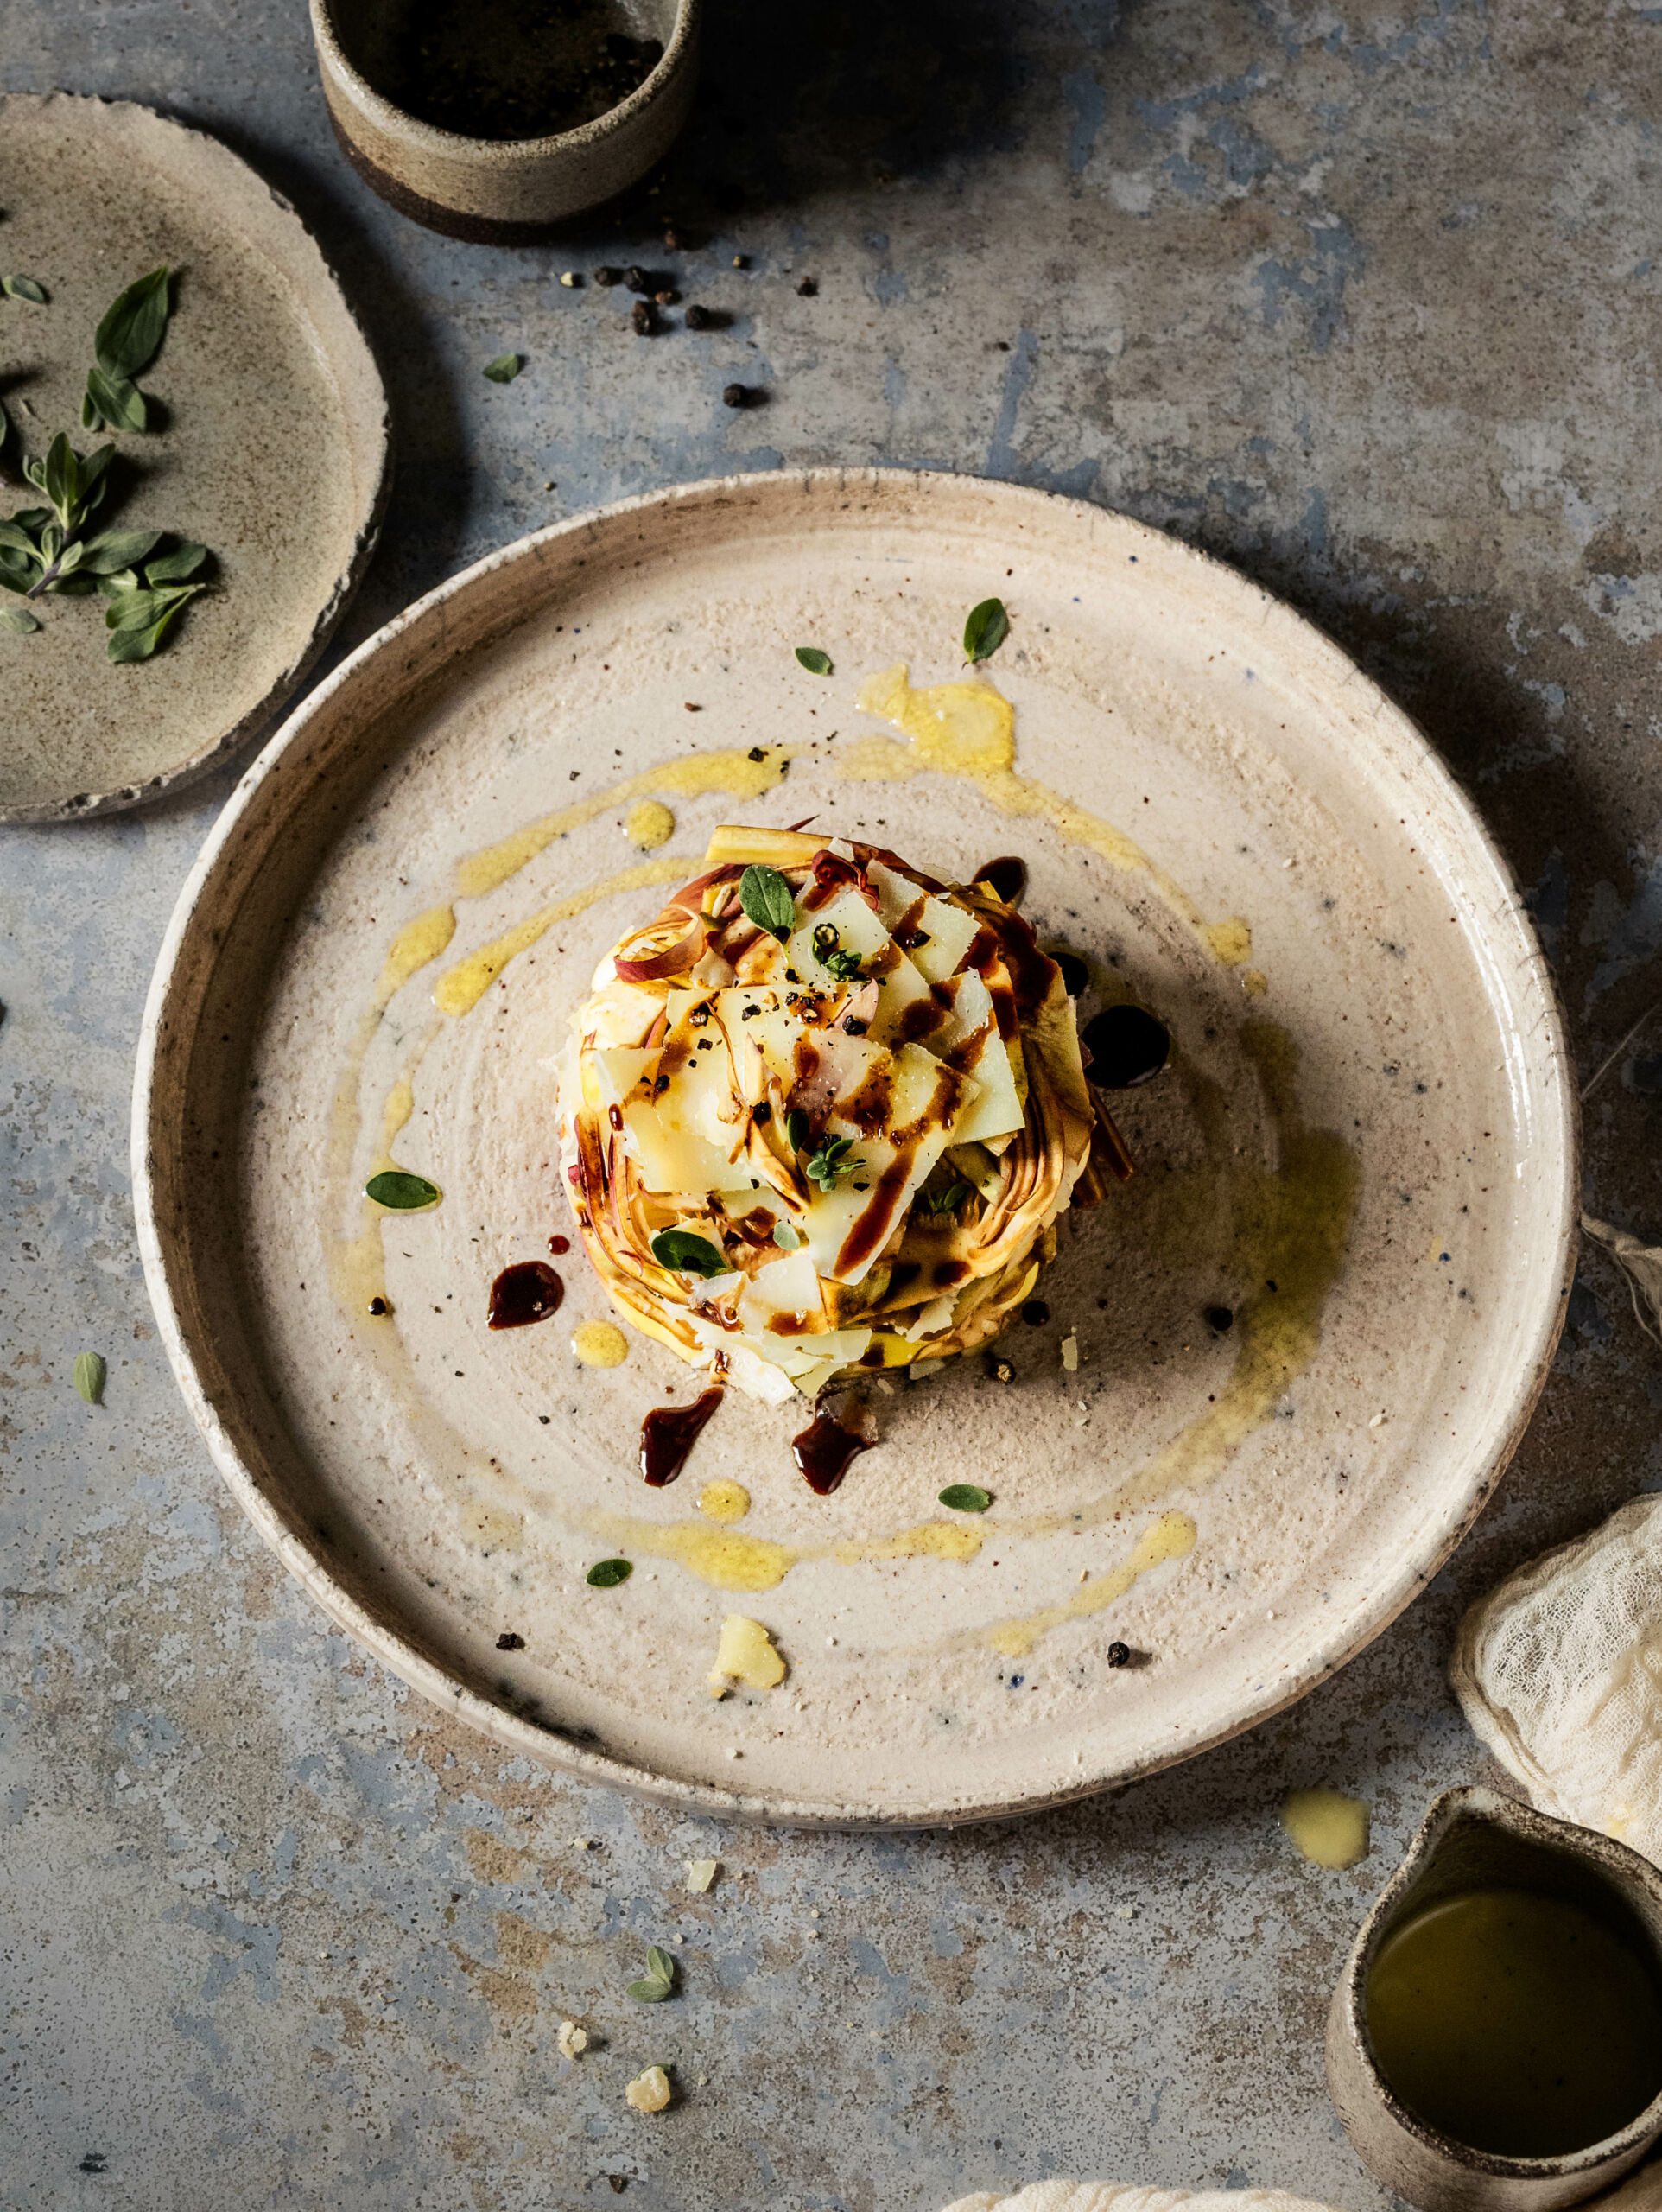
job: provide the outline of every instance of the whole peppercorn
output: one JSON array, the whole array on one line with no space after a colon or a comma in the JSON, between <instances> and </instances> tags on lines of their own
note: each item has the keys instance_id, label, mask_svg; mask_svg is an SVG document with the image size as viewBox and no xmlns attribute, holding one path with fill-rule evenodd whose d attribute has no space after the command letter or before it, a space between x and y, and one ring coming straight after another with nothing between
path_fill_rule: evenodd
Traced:
<instances>
[{"instance_id":1,"label":"whole peppercorn","mask_svg":"<svg viewBox=\"0 0 1662 2212\"><path fill-rule=\"evenodd\" d=\"M724 404L732 409L743 409L752 404L752 394L748 387L735 382L725 386L721 395Z\"/></svg>"},{"instance_id":2,"label":"whole peppercorn","mask_svg":"<svg viewBox=\"0 0 1662 2212\"><path fill-rule=\"evenodd\" d=\"M701 305L695 303L687 308L684 320L686 327L694 331L703 331L715 327L715 319L709 310Z\"/></svg>"},{"instance_id":3,"label":"whole peppercorn","mask_svg":"<svg viewBox=\"0 0 1662 2212\"><path fill-rule=\"evenodd\" d=\"M624 282L624 272L615 266L605 265L597 268L593 273L593 281L597 285L606 288L614 288Z\"/></svg>"},{"instance_id":4,"label":"whole peppercorn","mask_svg":"<svg viewBox=\"0 0 1662 2212\"><path fill-rule=\"evenodd\" d=\"M646 271L638 265L631 265L624 271L624 281L629 289L633 293L643 296L650 295L653 289L653 284Z\"/></svg>"},{"instance_id":5,"label":"whole peppercorn","mask_svg":"<svg viewBox=\"0 0 1662 2212\"><path fill-rule=\"evenodd\" d=\"M633 329L638 335L647 336L657 334L660 327L659 317L652 302L646 299L638 299L631 310L631 320Z\"/></svg>"},{"instance_id":6,"label":"whole peppercorn","mask_svg":"<svg viewBox=\"0 0 1662 2212\"><path fill-rule=\"evenodd\" d=\"M817 296L818 287L816 280L810 276L803 276L796 288L798 296L804 297L813 297Z\"/></svg>"},{"instance_id":7,"label":"whole peppercorn","mask_svg":"<svg viewBox=\"0 0 1662 2212\"><path fill-rule=\"evenodd\" d=\"M1107 1664L1110 1668L1118 1669L1125 1667L1130 1663L1132 1655L1128 1645L1120 1641L1114 1641L1109 1644L1106 1656Z\"/></svg>"},{"instance_id":8,"label":"whole peppercorn","mask_svg":"<svg viewBox=\"0 0 1662 2212\"><path fill-rule=\"evenodd\" d=\"M660 307L669 307L676 303L679 296L673 289L664 288L655 291L652 296L655 304Z\"/></svg>"}]
</instances>

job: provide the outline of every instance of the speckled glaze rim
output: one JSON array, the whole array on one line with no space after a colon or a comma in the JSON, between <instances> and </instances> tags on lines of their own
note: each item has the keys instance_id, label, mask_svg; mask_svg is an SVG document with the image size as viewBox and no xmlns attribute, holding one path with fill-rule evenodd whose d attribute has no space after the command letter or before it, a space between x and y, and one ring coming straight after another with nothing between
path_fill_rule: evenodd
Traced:
<instances>
[{"instance_id":1,"label":"speckled glaze rim","mask_svg":"<svg viewBox=\"0 0 1662 2212\"><path fill-rule=\"evenodd\" d=\"M1528 1043L1540 1141L1552 1146L1555 1265L1542 1274L1536 1317L1519 1351L1514 1386L1498 1412L1477 1479L1400 1566L1363 1624L1336 1637L1226 1725L1173 1738L1132 1765L1016 1798L962 1802L904 1815L760 1796L661 1776L581 1746L499 1706L453 1676L339 1585L317 1541L286 1517L238 1448L203 1380L182 1319L183 1256L157 1205L178 1124L190 1036L181 1019L193 969L213 962L234 925L253 842L247 819L294 781L282 773L320 716L362 686L383 655L396 658L413 631L434 620L468 633L455 606L505 568L536 565L551 543L657 509L748 499L887 490L925 500L937 489L970 481L1011 507L1013 525L1039 535L1049 515L1101 516L1105 511L1069 496L938 472L824 468L710 480L624 499L561 522L491 555L427 594L357 649L296 709L250 767L215 824L182 889L160 953L143 1020L136 1071L132 1162L138 1244L160 1332L184 1396L228 1485L266 1541L337 1624L421 1695L511 1751L686 1809L788 1826L913 1829L1005 1818L1074 1802L1180 1764L1286 1710L1351 1660L1399 1616L1455 1549L1476 1518L1526 1429L1551 1368L1575 1270L1579 1183L1579 1120L1556 984L1503 857L1475 810L1414 723L1306 618L1234 569L1132 518L1113 515L1115 524L1196 568L1219 599L1250 602L1254 621L1357 690L1375 711L1380 756L1450 812L1465 834L1475 870L1486 872L1491 948L1539 1004Z\"/></svg>"},{"instance_id":2,"label":"speckled glaze rim","mask_svg":"<svg viewBox=\"0 0 1662 2212\"><path fill-rule=\"evenodd\" d=\"M660 59L640 85L618 105L574 130L523 139L501 140L470 137L420 119L386 98L360 71L342 46L336 27L339 0L309 0L310 20L332 126L345 156L365 182L398 212L434 231L470 242L512 245L549 243L572 220L618 197L659 161L686 121L695 86L703 0L676 0L675 22ZM532 214L514 215L435 197L374 155L351 127L354 114L419 170L435 163L472 173L480 202L501 195L558 202ZM617 142L638 138L638 150L627 151Z\"/></svg>"},{"instance_id":3,"label":"speckled glaze rim","mask_svg":"<svg viewBox=\"0 0 1662 2212\"><path fill-rule=\"evenodd\" d=\"M144 127L192 141L196 157L222 166L227 196L262 193L293 227L296 252L289 274L304 276L328 312L314 327L320 353L338 385L355 381L378 396L379 405L371 438L359 453L361 497L351 552L294 657L258 701L206 747L171 768L139 784L74 794L48 804L0 805L0 824L35 824L77 820L130 809L195 781L265 729L315 663L356 592L376 547L390 492L392 467L391 416L375 356L363 326L313 231L287 199L213 133L167 117L141 104L53 91L45 94L0 93L0 112L14 103L48 104L147 118ZM356 356L351 359L324 344L329 323Z\"/></svg>"},{"instance_id":4,"label":"speckled glaze rim","mask_svg":"<svg viewBox=\"0 0 1662 2212\"><path fill-rule=\"evenodd\" d=\"M1662 1872L1641 1854L1614 1838L1552 1816L1481 1785L1448 1791L1433 1802L1398 1868L1370 1908L1348 1954L1331 2002L1328 2037L1329 2086L1358 2155L1388 2188L1401 2190L1403 2175L1382 2170L1362 2146L1367 2121L1360 2111L1355 2128L1346 2108L1357 2091L1367 2100L1367 2112L1406 2138L1428 2161L1449 2169L1445 2203L1570 2206L1623 2177L1662 2137L1662 2089L1622 2130L1574 2152L1544 2158L1513 2158L1474 2149L1428 2124L1399 2101L1378 2064L1367 2021L1366 1984L1380 1945L1394 1923L1403 1900L1454 1830L1469 1824L1500 1828L1555 1854L1576 1860L1604 1880L1644 1892L1662 1925ZM1433 2198L1424 2193L1409 2200L1428 2206Z\"/></svg>"}]
</instances>

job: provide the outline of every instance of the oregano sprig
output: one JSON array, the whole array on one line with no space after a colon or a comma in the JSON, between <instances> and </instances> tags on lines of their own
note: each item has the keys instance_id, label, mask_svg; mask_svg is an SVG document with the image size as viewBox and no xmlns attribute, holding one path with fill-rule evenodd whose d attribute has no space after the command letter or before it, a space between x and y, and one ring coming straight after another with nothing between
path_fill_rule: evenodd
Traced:
<instances>
[{"instance_id":1,"label":"oregano sprig","mask_svg":"<svg viewBox=\"0 0 1662 2212\"><path fill-rule=\"evenodd\" d=\"M90 524L109 494L117 448L112 442L84 454L60 431L41 457L18 456L16 426L0 404L0 477L14 477L13 462L20 458L22 479L45 497L46 505L21 509L0 522L0 589L35 602L50 594L84 595L97 590L105 598L106 657L116 664L142 662L153 657L190 601L207 588L206 546L160 530L111 528L94 533ZM137 432L149 426L149 404L133 380L154 361L166 335L171 308L171 270L164 264L125 288L98 325L81 419L86 429ZM43 626L30 607L0 607L0 633L26 637ZM44 302L45 292L31 279L0 279L0 289L12 296Z\"/></svg>"}]
</instances>

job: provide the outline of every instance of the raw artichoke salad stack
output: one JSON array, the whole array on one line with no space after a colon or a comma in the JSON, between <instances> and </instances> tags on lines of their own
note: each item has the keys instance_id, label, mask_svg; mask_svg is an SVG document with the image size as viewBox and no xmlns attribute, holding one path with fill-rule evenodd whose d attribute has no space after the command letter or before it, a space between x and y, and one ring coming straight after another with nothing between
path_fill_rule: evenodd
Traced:
<instances>
[{"instance_id":1,"label":"raw artichoke salad stack","mask_svg":"<svg viewBox=\"0 0 1662 2212\"><path fill-rule=\"evenodd\" d=\"M781 831L724 827L712 838L705 871L601 962L574 1024L559 1085L562 1166L585 1249L615 1304L644 1332L758 1398L778 1404L865 1370L917 1367L987 1342L1029 1295L1071 1199L1101 1195L1092 1139L1099 1128L1063 976L1020 916L985 883L948 888L879 847Z\"/></svg>"}]
</instances>

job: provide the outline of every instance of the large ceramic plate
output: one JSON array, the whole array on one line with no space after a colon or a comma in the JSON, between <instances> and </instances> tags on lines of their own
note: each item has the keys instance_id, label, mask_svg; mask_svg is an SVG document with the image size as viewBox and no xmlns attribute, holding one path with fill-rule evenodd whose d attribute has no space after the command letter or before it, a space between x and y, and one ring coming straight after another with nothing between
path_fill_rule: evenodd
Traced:
<instances>
[{"instance_id":1,"label":"large ceramic plate","mask_svg":"<svg viewBox=\"0 0 1662 2212\"><path fill-rule=\"evenodd\" d=\"M251 769L188 883L162 955L145 1029L136 1127L141 1243L170 1357L221 1469L249 1514L331 1615L411 1684L515 1749L684 1802L801 1821L957 1820L1054 1802L1181 1759L1286 1704L1344 1662L1409 1600L1468 1526L1521 1431L1551 1355L1570 1271L1574 1113L1552 990L1515 893L1479 823L1415 731L1335 648L1258 588L1153 531L1078 503L947 476L828 473L730 480L626 504L524 540L418 604L330 677ZM635 1457L642 1414L696 1386L669 1354L638 1339L619 1368L580 1367L570 1340L602 1303L575 1252L555 1319L509 1334L485 1326L492 1277L569 1227L557 1184L550 1060L598 956L699 861L714 824L802 819L885 842L943 875L1017 849L1031 865L1030 914L1094 962L1096 996L1136 995L1170 1024L1173 1067L1120 1103L1138 1175L1069 1239L1044 1287L1053 1319L1007 1338L1008 1382L972 1362L871 1395L883 1441L824 1499L792 1469L790 1414L731 1400L673 1487L648 1491ZM864 679L903 661L917 690L961 678L965 611L996 592L1013 626L987 675L1014 710L1014 755L971 751L927 715L920 745L855 704ZM725 1614L761 1620L790 1666L778 1689L712 1699L706 1681ZM430 1213L371 1220L360 1188L387 1154L443 1189ZM749 1516L720 1526L697 1503L718 1477L749 1489ZM643 853L628 826L643 798L673 813L669 846ZM936 1504L955 1479L995 1492L980 1520ZM589 1588L585 1570L612 1554L636 1561L620 1588ZM799 643L833 656L829 679L797 667Z\"/></svg>"},{"instance_id":2,"label":"large ceramic plate","mask_svg":"<svg viewBox=\"0 0 1662 2212\"><path fill-rule=\"evenodd\" d=\"M0 190L5 270L34 276L51 295L44 307L8 301L0 313L0 390L28 454L40 454L60 429L85 453L103 439L80 428L80 410L98 321L124 286L162 264L174 270L173 319L160 357L142 381L155 404L150 429L117 435L117 499L99 519L173 531L209 544L217 556L215 588L192 607L167 649L140 667L108 662L99 603L48 595L35 636L0 635L0 823L73 818L132 805L202 773L269 724L328 639L371 553L387 490L389 448L386 398L365 336L312 236L287 202L219 140L135 105L56 93L0 96ZM0 517L39 502L37 493L0 480Z\"/></svg>"}]
</instances>

